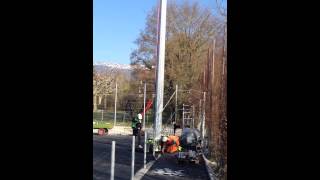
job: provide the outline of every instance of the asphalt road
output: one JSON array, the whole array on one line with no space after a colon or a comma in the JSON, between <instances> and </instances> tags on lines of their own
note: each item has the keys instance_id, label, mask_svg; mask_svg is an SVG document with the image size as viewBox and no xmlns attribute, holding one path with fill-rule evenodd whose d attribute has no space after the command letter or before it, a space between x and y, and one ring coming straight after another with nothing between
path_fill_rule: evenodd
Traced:
<instances>
[{"instance_id":1,"label":"asphalt road","mask_svg":"<svg viewBox=\"0 0 320 180\"><path fill-rule=\"evenodd\" d=\"M113 140L116 141L115 156L115 165L114 180L130 180L131 172L131 156L132 136L126 136L122 135L116 136L100 136L94 135L93 138L93 180L105 180L110 179L111 155L111 146ZM135 155L135 174L139 169L143 168L143 153L137 152ZM151 154L147 154L147 163L153 158ZM143 136L141 139L143 140Z\"/></svg>"},{"instance_id":2,"label":"asphalt road","mask_svg":"<svg viewBox=\"0 0 320 180\"><path fill-rule=\"evenodd\" d=\"M176 159L173 154L165 154L159 159L157 161L149 170L142 179L143 180L209 180L209 179L204 162L200 161L200 163L198 164L194 164L186 162L187 163L179 164L177 163Z\"/></svg>"},{"instance_id":3,"label":"asphalt road","mask_svg":"<svg viewBox=\"0 0 320 180\"><path fill-rule=\"evenodd\" d=\"M114 180L130 180L131 172L131 150L132 136L109 136L111 135L103 136L97 136L93 135L93 180L105 180L110 179L111 153L111 145L112 140L116 140L115 165L115 175ZM191 164L187 163L183 164L177 164L176 160L172 154L167 154L158 159L153 165L141 180L205 180L209 179L205 167L204 162L200 162L200 164ZM143 153L137 152L135 156L135 174L139 169L143 168ZM147 154L147 163L154 159L152 154Z\"/></svg>"}]
</instances>

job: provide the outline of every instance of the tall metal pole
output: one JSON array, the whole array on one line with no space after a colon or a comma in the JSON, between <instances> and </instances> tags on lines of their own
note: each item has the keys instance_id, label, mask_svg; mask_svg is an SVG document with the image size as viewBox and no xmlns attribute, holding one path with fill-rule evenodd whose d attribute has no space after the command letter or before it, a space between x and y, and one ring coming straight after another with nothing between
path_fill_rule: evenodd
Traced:
<instances>
[{"instance_id":1,"label":"tall metal pole","mask_svg":"<svg viewBox=\"0 0 320 180\"><path fill-rule=\"evenodd\" d=\"M110 180L114 180L114 174L115 160L115 141L112 141L112 149L111 153L112 151L111 156L111 171Z\"/></svg>"},{"instance_id":2,"label":"tall metal pole","mask_svg":"<svg viewBox=\"0 0 320 180\"><path fill-rule=\"evenodd\" d=\"M164 76L165 56L165 50L166 20L166 14L167 0L161 0L160 7L160 32L158 37L159 41L158 50L158 58L157 69L156 94L156 104L155 111L156 109L155 120L155 130L154 128L155 133L154 138L156 141L160 139L161 134L162 122L163 99L164 83Z\"/></svg>"},{"instance_id":3,"label":"tall metal pole","mask_svg":"<svg viewBox=\"0 0 320 180\"><path fill-rule=\"evenodd\" d=\"M143 121L143 128L145 131L145 120L146 112L145 108L146 96L146 82L144 82L144 103L143 101L144 107Z\"/></svg>"},{"instance_id":4,"label":"tall metal pole","mask_svg":"<svg viewBox=\"0 0 320 180\"><path fill-rule=\"evenodd\" d=\"M176 92L175 96L176 94L175 99L175 124L177 121L177 115L178 109L177 111L178 104L177 106L178 96L178 85L176 85Z\"/></svg>"},{"instance_id":5,"label":"tall metal pole","mask_svg":"<svg viewBox=\"0 0 320 180\"><path fill-rule=\"evenodd\" d=\"M114 128L116 125L116 112L117 98L117 84L116 82L116 87L115 98L114 111Z\"/></svg>"}]
</instances>

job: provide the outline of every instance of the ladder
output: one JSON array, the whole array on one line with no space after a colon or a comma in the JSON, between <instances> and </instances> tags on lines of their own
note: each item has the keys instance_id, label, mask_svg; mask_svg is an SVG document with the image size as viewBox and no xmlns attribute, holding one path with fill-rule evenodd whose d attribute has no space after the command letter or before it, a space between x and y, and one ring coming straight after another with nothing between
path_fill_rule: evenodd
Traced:
<instances>
[{"instance_id":1,"label":"ladder","mask_svg":"<svg viewBox=\"0 0 320 180\"><path fill-rule=\"evenodd\" d=\"M192 106L184 104L183 105L183 111L182 115L183 113L182 120L182 128L185 128L186 125L190 126L190 128L194 128L194 108L193 104Z\"/></svg>"}]
</instances>

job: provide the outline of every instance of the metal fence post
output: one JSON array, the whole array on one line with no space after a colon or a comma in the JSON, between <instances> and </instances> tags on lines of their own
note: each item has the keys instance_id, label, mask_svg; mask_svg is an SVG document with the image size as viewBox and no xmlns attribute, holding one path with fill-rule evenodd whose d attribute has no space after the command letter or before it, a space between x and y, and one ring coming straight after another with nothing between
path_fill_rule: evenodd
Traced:
<instances>
[{"instance_id":1,"label":"metal fence post","mask_svg":"<svg viewBox=\"0 0 320 180\"><path fill-rule=\"evenodd\" d=\"M114 126L116 126L116 113L117 99L117 82L116 84L116 89L115 94L115 98L114 111Z\"/></svg>"},{"instance_id":2,"label":"metal fence post","mask_svg":"<svg viewBox=\"0 0 320 180\"><path fill-rule=\"evenodd\" d=\"M205 133L205 123L206 115L205 114L206 108L205 104L206 106L206 92L203 92L203 112L202 127L202 139L204 139Z\"/></svg>"},{"instance_id":3,"label":"metal fence post","mask_svg":"<svg viewBox=\"0 0 320 180\"><path fill-rule=\"evenodd\" d=\"M102 112L102 116L101 121L103 121L103 111L105 110L100 111Z\"/></svg>"},{"instance_id":4,"label":"metal fence post","mask_svg":"<svg viewBox=\"0 0 320 180\"><path fill-rule=\"evenodd\" d=\"M175 100L175 124L177 121L178 107L178 103L177 105L178 101L178 85L176 85L176 89Z\"/></svg>"},{"instance_id":5,"label":"metal fence post","mask_svg":"<svg viewBox=\"0 0 320 180\"><path fill-rule=\"evenodd\" d=\"M146 169L146 158L147 144L147 133L145 130L144 134L145 138L144 136L144 169Z\"/></svg>"},{"instance_id":6,"label":"metal fence post","mask_svg":"<svg viewBox=\"0 0 320 180\"><path fill-rule=\"evenodd\" d=\"M135 155L135 136L132 136L132 151L131 166L131 180L134 180L134 169Z\"/></svg>"},{"instance_id":7,"label":"metal fence post","mask_svg":"<svg viewBox=\"0 0 320 180\"><path fill-rule=\"evenodd\" d=\"M115 160L115 141L112 141L112 146L111 161L111 172L110 179L113 180L114 180L114 174Z\"/></svg>"},{"instance_id":8,"label":"metal fence post","mask_svg":"<svg viewBox=\"0 0 320 180\"><path fill-rule=\"evenodd\" d=\"M146 112L145 108L146 96L146 82L144 82L144 98L143 105L144 109L143 112L144 110L143 119L143 129L145 129L145 118Z\"/></svg>"},{"instance_id":9,"label":"metal fence post","mask_svg":"<svg viewBox=\"0 0 320 180\"><path fill-rule=\"evenodd\" d=\"M182 124L182 128L184 128L184 115L185 111L184 113L185 108L184 110L184 103L183 106L183 111Z\"/></svg>"},{"instance_id":10,"label":"metal fence post","mask_svg":"<svg viewBox=\"0 0 320 180\"><path fill-rule=\"evenodd\" d=\"M194 128L194 119L195 109L193 104L192 109L193 107L192 118L192 128Z\"/></svg>"}]
</instances>

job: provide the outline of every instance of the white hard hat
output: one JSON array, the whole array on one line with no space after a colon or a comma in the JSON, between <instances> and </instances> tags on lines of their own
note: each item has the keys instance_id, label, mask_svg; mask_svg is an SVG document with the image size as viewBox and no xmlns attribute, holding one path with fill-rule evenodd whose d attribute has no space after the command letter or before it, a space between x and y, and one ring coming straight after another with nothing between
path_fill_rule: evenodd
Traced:
<instances>
[{"instance_id":1,"label":"white hard hat","mask_svg":"<svg viewBox=\"0 0 320 180\"><path fill-rule=\"evenodd\" d=\"M165 142L169 139L165 136L163 137L162 138L162 142Z\"/></svg>"},{"instance_id":2,"label":"white hard hat","mask_svg":"<svg viewBox=\"0 0 320 180\"><path fill-rule=\"evenodd\" d=\"M142 115L139 113L138 115L138 119L142 119Z\"/></svg>"}]
</instances>

